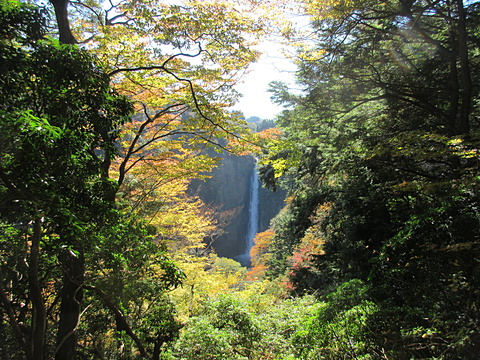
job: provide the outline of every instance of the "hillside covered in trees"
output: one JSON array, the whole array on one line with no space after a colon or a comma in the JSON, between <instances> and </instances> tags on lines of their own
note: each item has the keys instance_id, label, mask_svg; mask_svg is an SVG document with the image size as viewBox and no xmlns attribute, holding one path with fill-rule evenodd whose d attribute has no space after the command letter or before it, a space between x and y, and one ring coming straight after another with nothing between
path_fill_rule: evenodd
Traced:
<instances>
[{"instance_id":1,"label":"hillside covered in trees","mask_svg":"<svg viewBox=\"0 0 480 360\"><path fill-rule=\"evenodd\" d=\"M182 1L143 0L99 1L51 0L47 2L0 0L0 234L0 359L55 360L94 359L210 360L217 359L333 359L477 359L480 352L480 109L480 4L476 1L450 0L414 0ZM287 191L285 206L255 239L249 268L215 253L211 244L222 235L235 214L205 202L191 188L206 179L222 157L236 155L257 156L260 177L265 187ZM298 68L295 89L280 81L271 83L272 100L285 107L272 124L260 129L229 110L239 97L233 87L259 55L254 44L274 37L295 48L292 58ZM297 14L310 23L297 30L286 15Z\"/></svg>"}]
</instances>

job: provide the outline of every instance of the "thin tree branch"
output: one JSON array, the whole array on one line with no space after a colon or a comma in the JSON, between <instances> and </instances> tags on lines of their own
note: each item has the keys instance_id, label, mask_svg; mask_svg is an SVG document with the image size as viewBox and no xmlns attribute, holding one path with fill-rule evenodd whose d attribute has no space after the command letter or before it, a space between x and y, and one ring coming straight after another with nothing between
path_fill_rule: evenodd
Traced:
<instances>
[{"instance_id":1,"label":"thin tree branch","mask_svg":"<svg viewBox=\"0 0 480 360\"><path fill-rule=\"evenodd\" d=\"M61 341L58 343L54 352L54 355L56 355L61 347L67 339L75 333L78 328L79 324L80 326L80 321L82 316L87 310L91 305L90 303L80 314L77 320L77 323L73 329L63 337Z\"/></svg>"},{"instance_id":2,"label":"thin tree branch","mask_svg":"<svg viewBox=\"0 0 480 360\"><path fill-rule=\"evenodd\" d=\"M155 121L159 117L167 113L172 109L181 105L182 104L175 104L167 107L158 113L153 117L148 116L146 109L146 105L142 103L144 110L145 115L147 116L147 120L142 123L130 145L122 162L119 169L119 177L117 181L119 186L123 183L125 176L127 172L131 167L127 168L127 164L130 160L131 156L138 152L138 149L135 149L136 146L147 126Z\"/></svg>"},{"instance_id":3,"label":"thin tree branch","mask_svg":"<svg viewBox=\"0 0 480 360\"><path fill-rule=\"evenodd\" d=\"M95 291L100 298L108 309L113 312L118 332L119 331L125 331L128 336L135 342L140 353L143 358L148 358L148 355L144 346L141 340L136 335L133 331L126 318L119 309L114 303L109 295L105 294L102 290L97 287L93 286L85 286L85 289Z\"/></svg>"},{"instance_id":4,"label":"thin tree branch","mask_svg":"<svg viewBox=\"0 0 480 360\"><path fill-rule=\"evenodd\" d=\"M31 345L25 337L16 319L14 310L3 287L3 285L0 281L0 297L6 311L8 317L8 321L12 328L15 335L19 341L24 351L27 355L27 358L32 358L32 355L30 353ZM1 273L1 267L0 269L0 277L4 278Z\"/></svg>"}]
</instances>

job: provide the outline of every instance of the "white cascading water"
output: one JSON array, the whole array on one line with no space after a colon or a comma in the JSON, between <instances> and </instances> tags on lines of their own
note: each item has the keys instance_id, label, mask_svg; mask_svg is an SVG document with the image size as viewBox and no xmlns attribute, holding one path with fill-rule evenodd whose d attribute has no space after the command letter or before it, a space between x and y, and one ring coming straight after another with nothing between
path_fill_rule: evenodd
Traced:
<instances>
[{"instance_id":1,"label":"white cascading water","mask_svg":"<svg viewBox=\"0 0 480 360\"><path fill-rule=\"evenodd\" d=\"M244 266L250 266L250 250L254 244L254 238L258 231L259 217L259 181L256 164L255 164L250 180L250 191L249 208L249 212L248 227L246 237L246 246L245 253L235 258L239 262Z\"/></svg>"},{"instance_id":2,"label":"white cascading water","mask_svg":"<svg viewBox=\"0 0 480 360\"><path fill-rule=\"evenodd\" d=\"M250 251L254 244L254 239L258 231L259 219L259 180L257 172L257 168L256 163L252 172L250 183L250 192L249 215L249 220L246 241L247 244L246 251L248 255Z\"/></svg>"}]
</instances>

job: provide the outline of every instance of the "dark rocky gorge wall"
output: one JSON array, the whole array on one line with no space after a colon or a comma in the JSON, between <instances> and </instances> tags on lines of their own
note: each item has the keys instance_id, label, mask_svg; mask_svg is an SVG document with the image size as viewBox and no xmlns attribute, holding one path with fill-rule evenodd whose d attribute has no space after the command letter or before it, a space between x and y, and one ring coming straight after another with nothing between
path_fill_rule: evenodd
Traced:
<instances>
[{"instance_id":1,"label":"dark rocky gorge wall","mask_svg":"<svg viewBox=\"0 0 480 360\"><path fill-rule=\"evenodd\" d=\"M193 181L190 187L190 193L199 196L206 204L217 207L220 211L237 210L238 214L229 222L225 229L225 233L216 240L213 246L219 256L237 259L243 254L248 253L247 242L247 232L249 224L249 211L251 188L252 183L251 179L252 173L255 169L255 159L250 156L236 156L227 154L223 156L220 166L214 169L209 179ZM259 191L258 228L258 233L269 229L270 221L281 209L284 205L285 194L283 190L272 191L264 188L260 185ZM248 261L242 260L242 265L248 265Z\"/></svg>"}]
</instances>

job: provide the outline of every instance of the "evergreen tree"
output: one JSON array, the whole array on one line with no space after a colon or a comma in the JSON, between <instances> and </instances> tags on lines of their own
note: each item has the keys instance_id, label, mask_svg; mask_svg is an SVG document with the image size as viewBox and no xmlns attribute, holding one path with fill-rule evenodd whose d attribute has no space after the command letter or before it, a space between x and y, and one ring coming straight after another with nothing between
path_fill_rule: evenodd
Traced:
<instances>
[{"instance_id":1,"label":"evergreen tree","mask_svg":"<svg viewBox=\"0 0 480 360\"><path fill-rule=\"evenodd\" d=\"M293 221L318 223L326 244L313 257L310 275L318 277L318 291L324 291L353 278L365 280L375 301L381 305L380 312L388 321L377 321L378 346L390 350L400 358L420 357L471 358L478 347L478 262L478 236L480 229L477 189L478 111L474 105L478 99L478 23L478 3L454 1L321 2L306 2L307 10L313 18L314 44L299 49L299 82L305 90L305 95L290 95L282 83L274 83L272 89L278 102L293 105L293 110L284 112L278 122L286 130L289 142L297 145L295 151L270 153L270 168L285 170L279 163L289 161L296 166L287 170L296 180L294 198L320 198L319 204L329 208L320 216L310 209L303 212L288 211ZM310 288L312 282L294 270L290 275L297 290ZM301 241L302 233L287 237L290 248Z\"/></svg>"}]
</instances>

